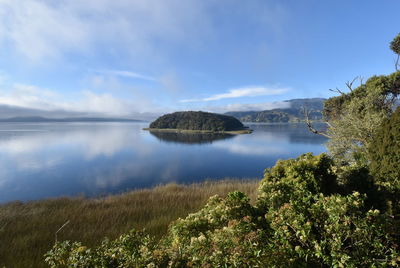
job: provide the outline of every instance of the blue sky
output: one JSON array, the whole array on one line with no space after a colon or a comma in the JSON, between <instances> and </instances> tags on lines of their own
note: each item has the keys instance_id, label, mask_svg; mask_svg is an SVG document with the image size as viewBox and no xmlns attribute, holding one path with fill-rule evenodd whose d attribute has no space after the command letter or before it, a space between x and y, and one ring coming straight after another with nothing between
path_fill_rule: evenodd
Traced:
<instances>
[{"instance_id":1,"label":"blue sky","mask_svg":"<svg viewBox=\"0 0 400 268\"><path fill-rule=\"evenodd\" d=\"M399 9L400 1L394 0L334 0L273 1L268 0L92 0L0 0L0 104L51 111L58 110L106 114L116 116L138 116L142 113L163 113L178 110L204 110L218 112L234 110L259 110L281 107L281 101L294 98L329 97L333 95L329 88L344 88L344 83L356 76L367 78L374 74L387 74L394 71L394 55L387 45L400 31Z\"/></svg>"}]
</instances>

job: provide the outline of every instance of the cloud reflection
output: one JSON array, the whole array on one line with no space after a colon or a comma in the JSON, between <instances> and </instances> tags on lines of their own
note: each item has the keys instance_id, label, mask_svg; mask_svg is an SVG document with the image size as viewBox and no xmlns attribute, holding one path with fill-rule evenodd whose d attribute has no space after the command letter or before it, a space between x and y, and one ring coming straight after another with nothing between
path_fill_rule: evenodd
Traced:
<instances>
[{"instance_id":1,"label":"cloud reflection","mask_svg":"<svg viewBox=\"0 0 400 268\"><path fill-rule=\"evenodd\" d=\"M76 124L62 124L58 125L42 126L42 130L32 131L29 125L25 126L26 129L17 129L12 125L9 126L9 135L4 134L8 131L2 125L2 135L0 137L0 142L1 154L11 159L17 169L32 169L37 170L50 168L64 161L68 153L82 155L85 160L89 161L101 156L110 158L120 151L130 149L134 149L136 153L144 155L152 153L151 146L147 146L145 142L141 141L141 136L139 131L133 131L132 125L109 124L97 125L95 124L88 126Z\"/></svg>"},{"instance_id":2,"label":"cloud reflection","mask_svg":"<svg viewBox=\"0 0 400 268\"><path fill-rule=\"evenodd\" d=\"M119 192L130 189L147 187L172 181L183 182L197 181L206 178L219 178L230 176L255 177L268 165L272 165L279 158L289 158L308 151L320 152L324 150L321 144L304 142L312 137L289 127L257 126L251 135L237 135L211 143L201 144L196 140L194 147L191 139L183 144L160 139L141 129L147 125L136 123L111 123L63 124L0 124L0 202L18 199L23 200L66 195L85 194L89 196Z\"/></svg>"}]
</instances>

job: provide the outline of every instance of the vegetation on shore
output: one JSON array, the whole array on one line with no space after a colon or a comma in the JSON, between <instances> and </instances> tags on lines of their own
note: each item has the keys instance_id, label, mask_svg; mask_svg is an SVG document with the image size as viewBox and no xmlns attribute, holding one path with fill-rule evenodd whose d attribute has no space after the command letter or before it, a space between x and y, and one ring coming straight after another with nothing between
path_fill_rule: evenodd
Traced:
<instances>
[{"instance_id":1,"label":"vegetation on shore","mask_svg":"<svg viewBox=\"0 0 400 268\"><path fill-rule=\"evenodd\" d=\"M88 248L80 242L67 241L56 243L46 256L46 262L52 267L400 267L400 182L399 173L400 159L398 147L400 109L395 109L400 97L400 74L397 60L394 74L371 77L354 90L352 86L355 80L347 83L350 92L338 91L339 97L331 98L325 103L324 114L329 126L327 132L319 131L307 120L310 131L330 138L328 145L329 153L315 156L310 153L302 155L295 159L279 160L274 167L265 170L264 178L259 184L256 202L252 203L245 193L238 191L231 192L226 197L214 196L198 211L171 223L166 234L160 240L145 232L134 230L112 241L106 240L96 247ZM400 57L399 34L391 44L391 49Z\"/></svg>"},{"instance_id":2,"label":"vegetation on shore","mask_svg":"<svg viewBox=\"0 0 400 268\"><path fill-rule=\"evenodd\" d=\"M200 111L196 112L192 111L187 111L185 112L177 112L169 114L164 115L160 117L150 124L149 130L156 130L167 129L173 131L177 131L186 130L198 132L226 133L229 131L238 131L245 130L244 125L237 119L231 116L213 113L204 112Z\"/></svg>"},{"instance_id":3,"label":"vegetation on shore","mask_svg":"<svg viewBox=\"0 0 400 268\"><path fill-rule=\"evenodd\" d=\"M250 179L246 180L227 179L220 181L209 181L202 183L186 185L170 184L153 188L133 191L118 195L114 195L101 198L61 198L24 202L14 202L0 205L0 267L46 267L43 255L54 245L55 233L65 222L70 221L58 234L58 241L69 240L80 241L89 246L95 246L106 237L112 240L134 228L139 229L145 228L148 233L157 238L165 234L169 224L180 217L185 217L190 213L198 210L204 205L209 197L217 194L223 196L232 191L238 190L247 193L254 201L255 199L258 181Z\"/></svg>"},{"instance_id":4,"label":"vegetation on shore","mask_svg":"<svg viewBox=\"0 0 400 268\"><path fill-rule=\"evenodd\" d=\"M256 202L252 203L245 193L238 191L231 192L226 197L216 196L211 197L203 208L196 212L172 222L166 234L159 241L147 232L134 230L113 240L105 240L96 247L89 248L84 243L67 241L56 243L52 250L47 253L46 260L51 267L388 267L400 265L399 238L399 216L387 206L385 190L376 189L374 184L367 184L358 180L369 177L368 172L360 167L352 167L351 172L338 171L334 161L324 153L318 156L306 154L295 159L281 160L273 168L266 170L264 178L259 185ZM392 204L398 207L398 195Z\"/></svg>"}]
</instances>

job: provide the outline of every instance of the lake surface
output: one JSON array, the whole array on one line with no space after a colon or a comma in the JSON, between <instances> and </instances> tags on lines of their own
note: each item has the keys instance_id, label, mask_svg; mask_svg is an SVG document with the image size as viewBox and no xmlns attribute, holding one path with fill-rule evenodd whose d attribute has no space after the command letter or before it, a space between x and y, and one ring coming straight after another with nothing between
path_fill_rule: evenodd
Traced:
<instances>
[{"instance_id":1,"label":"lake surface","mask_svg":"<svg viewBox=\"0 0 400 268\"><path fill-rule=\"evenodd\" d=\"M94 196L123 192L128 190L153 186L170 182L185 183L202 181L206 179L219 179L227 177L244 178L261 178L265 168L273 166L276 160L296 157L302 153L311 152L317 154L325 151L325 138L309 132L304 124L246 124L255 131L251 134L237 135L178 134L174 133L152 133L142 130L149 123L0 123L0 203L16 200L29 200L63 196L75 196L79 195Z\"/></svg>"}]
</instances>

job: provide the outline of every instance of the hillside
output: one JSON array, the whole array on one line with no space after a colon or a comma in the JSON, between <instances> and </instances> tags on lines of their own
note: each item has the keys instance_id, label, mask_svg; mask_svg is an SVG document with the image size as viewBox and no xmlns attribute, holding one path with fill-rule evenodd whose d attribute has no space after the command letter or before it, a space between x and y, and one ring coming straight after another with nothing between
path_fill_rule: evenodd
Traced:
<instances>
[{"instance_id":1,"label":"hillside","mask_svg":"<svg viewBox=\"0 0 400 268\"><path fill-rule=\"evenodd\" d=\"M275 122L300 122L304 120L303 108L306 108L310 113L310 119L315 121L319 121L323 118L322 114L323 106L325 99L321 98L312 98L308 99L295 99L284 101L290 103L290 108L284 108L261 111L253 111L227 112L226 115L234 116L238 119L243 122L266 122L270 123Z\"/></svg>"},{"instance_id":2,"label":"hillside","mask_svg":"<svg viewBox=\"0 0 400 268\"><path fill-rule=\"evenodd\" d=\"M156 120L150 124L150 130L160 129L175 130L182 130L205 131L215 132L230 131L236 131L245 129L242 123L237 119L231 116L219 114L203 112L199 111L198 112L192 111L187 111L183 112L177 112L169 114L164 115L160 117Z\"/></svg>"}]
</instances>

